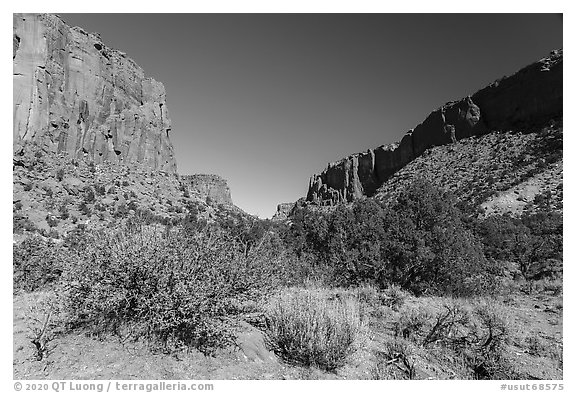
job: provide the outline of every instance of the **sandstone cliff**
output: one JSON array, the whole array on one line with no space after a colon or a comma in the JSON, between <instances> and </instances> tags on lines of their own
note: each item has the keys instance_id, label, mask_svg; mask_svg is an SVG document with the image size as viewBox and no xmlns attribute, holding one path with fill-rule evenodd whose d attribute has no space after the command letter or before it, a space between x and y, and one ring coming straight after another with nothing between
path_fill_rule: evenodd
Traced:
<instances>
[{"instance_id":1,"label":"sandstone cliff","mask_svg":"<svg viewBox=\"0 0 576 393\"><path fill-rule=\"evenodd\" d=\"M342 202L349 202L364 196L372 196L380 186L392 175L431 147L445 145L464 138L482 135L494 130L528 130L548 120L562 116L563 106L563 63L562 50L552 52L548 57L524 68L512 76L500 80L470 96L458 101L448 103L433 112L419 125L404 136L400 142L383 146L350 156L328 166L322 173L311 176L306 200L324 205L330 205Z\"/></svg>"},{"instance_id":2,"label":"sandstone cliff","mask_svg":"<svg viewBox=\"0 0 576 393\"><path fill-rule=\"evenodd\" d=\"M294 208L297 204L296 202L289 202L287 203L281 203L277 205L277 210L276 212L271 219L274 221L278 221L287 219L291 214Z\"/></svg>"},{"instance_id":3,"label":"sandstone cliff","mask_svg":"<svg viewBox=\"0 0 576 393\"><path fill-rule=\"evenodd\" d=\"M75 158L85 158L92 162L138 163L148 168L173 173L177 172L173 147L169 137L171 123L166 104L165 87L159 82L145 76L143 70L122 52L107 47L97 34L90 34L77 27L70 28L58 16L42 14L13 14L13 146L15 154L23 154L27 147L34 145L47 152L66 153Z\"/></svg>"},{"instance_id":4,"label":"sandstone cliff","mask_svg":"<svg viewBox=\"0 0 576 393\"><path fill-rule=\"evenodd\" d=\"M190 197L198 198L210 204L225 205L233 205L230 190L226 181L226 180L217 175L205 174L196 174L192 175L180 175L180 182L185 193L188 193Z\"/></svg>"}]
</instances>

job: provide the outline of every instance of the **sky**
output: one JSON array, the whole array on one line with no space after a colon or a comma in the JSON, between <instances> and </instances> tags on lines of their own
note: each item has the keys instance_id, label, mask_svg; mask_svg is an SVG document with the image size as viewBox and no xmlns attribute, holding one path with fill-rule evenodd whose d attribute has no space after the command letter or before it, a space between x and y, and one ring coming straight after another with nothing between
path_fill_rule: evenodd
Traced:
<instances>
[{"instance_id":1,"label":"sky","mask_svg":"<svg viewBox=\"0 0 576 393\"><path fill-rule=\"evenodd\" d=\"M556 14L374 14L59 14L71 26L77 25L90 32L99 32L105 45L125 52L151 77L165 84L172 127L171 137L180 174L209 173L220 175L228 181L234 203L247 212L265 218L273 216L278 203L295 201L306 194L310 176L323 170L328 164L351 154L400 140L403 134L423 121L430 112L447 102L465 97L499 78L512 73L563 46L562 17Z\"/></svg>"}]
</instances>

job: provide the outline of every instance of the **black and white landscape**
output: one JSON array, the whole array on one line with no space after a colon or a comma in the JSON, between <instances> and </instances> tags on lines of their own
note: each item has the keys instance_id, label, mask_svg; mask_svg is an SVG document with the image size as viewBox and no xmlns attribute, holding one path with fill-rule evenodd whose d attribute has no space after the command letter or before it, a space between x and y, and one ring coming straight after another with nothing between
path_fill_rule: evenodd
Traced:
<instances>
[{"instance_id":1,"label":"black and white landscape","mask_svg":"<svg viewBox=\"0 0 576 393\"><path fill-rule=\"evenodd\" d=\"M93 15L13 14L13 374L15 379L528 379L563 380L563 61L561 16L549 14L442 14L396 15L374 14L105 14ZM91 26L71 27L81 21Z\"/></svg>"}]
</instances>

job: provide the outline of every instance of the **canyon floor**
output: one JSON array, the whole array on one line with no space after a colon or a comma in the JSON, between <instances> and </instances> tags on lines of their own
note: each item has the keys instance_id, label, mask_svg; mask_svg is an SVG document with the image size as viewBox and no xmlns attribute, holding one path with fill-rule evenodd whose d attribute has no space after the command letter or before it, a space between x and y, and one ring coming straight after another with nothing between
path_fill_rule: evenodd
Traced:
<instances>
[{"instance_id":1,"label":"canyon floor","mask_svg":"<svg viewBox=\"0 0 576 393\"><path fill-rule=\"evenodd\" d=\"M290 365L277 358L262 345L262 333L252 327L243 337L242 348L231 348L219 351L215 356L207 356L195 351L164 354L152 350L143 343L123 342L118 338L109 336L104 338L89 337L80 332L54 335L46 344L46 355L40 360L35 356L39 353L32 341L35 331L43 325L50 301L55 295L49 291L16 294L14 298L13 311L13 361L14 379L172 379L193 380L208 379L225 380L270 379L274 380L295 379L374 379L379 360L376 354L385 349L387 343L394 339L393 322L406 310L420 308L433 309L446 299L409 297L398 310L383 306L380 310L372 310L367 334L361 346L348 359L345 365L334 372L327 372L317 368ZM542 292L534 295L517 295L499 299L498 304L505 310L511 338L504 353L522 379L562 380L562 346L563 312L562 295ZM458 368L448 367L442 358L445 354L435 348L425 349L414 346L411 353L415 370L414 379L468 379L470 376L460 374ZM405 370L397 364L389 363L379 378L408 379Z\"/></svg>"}]
</instances>

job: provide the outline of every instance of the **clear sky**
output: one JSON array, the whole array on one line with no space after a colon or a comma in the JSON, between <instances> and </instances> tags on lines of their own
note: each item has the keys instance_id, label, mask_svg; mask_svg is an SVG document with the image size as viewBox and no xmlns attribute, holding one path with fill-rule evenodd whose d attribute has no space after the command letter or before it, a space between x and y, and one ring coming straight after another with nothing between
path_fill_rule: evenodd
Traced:
<instances>
[{"instance_id":1,"label":"clear sky","mask_svg":"<svg viewBox=\"0 0 576 393\"><path fill-rule=\"evenodd\" d=\"M179 174L214 173L228 180L234 203L246 211L264 218L272 216L278 203L294 201L306 194L309 176L323 170L328 163L357 152L399 140L404 133L418 124L433 110L445 103L473 93L489 83L547 55L551 50L563 48L562 17L554 14L60 14L66 22L101 34L104 44L125 52L143 68L146 75L164 83L173 127L171 138L175 148Z\"/></svg>"}]
</instances>

